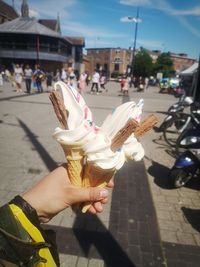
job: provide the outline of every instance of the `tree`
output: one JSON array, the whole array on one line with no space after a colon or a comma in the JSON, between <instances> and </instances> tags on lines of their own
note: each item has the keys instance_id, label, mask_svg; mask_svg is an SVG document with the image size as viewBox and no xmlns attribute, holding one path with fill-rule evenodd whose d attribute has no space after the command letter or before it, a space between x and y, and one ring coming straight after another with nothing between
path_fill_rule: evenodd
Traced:
<instances>
[{"instance_id":1,"label":"tree","mask_svg":"<svg viewBox=\"0 0 200 267\"><path fill-rule=\"evenodd\" d=\"M150 56L145 50L146 49L141 48L141 49L135 56L133 64L133 74L136 76L148 77L152 74L153 68L152 58Z\"/></svg>"},{"instance_id":2,"label":"tree","mask_svg":"<svg viewBox=\"0 0 200 267\"><path fill-rule=\"evenodd\" d=\"M158 73L159 72L163 73L163 77L169 77L170 73L174 72L173 62L170 56L170 55L169 51L168 53L161 53L158 57L156 63L154 65L154 73Z\"/></svg>"}]
</instances>

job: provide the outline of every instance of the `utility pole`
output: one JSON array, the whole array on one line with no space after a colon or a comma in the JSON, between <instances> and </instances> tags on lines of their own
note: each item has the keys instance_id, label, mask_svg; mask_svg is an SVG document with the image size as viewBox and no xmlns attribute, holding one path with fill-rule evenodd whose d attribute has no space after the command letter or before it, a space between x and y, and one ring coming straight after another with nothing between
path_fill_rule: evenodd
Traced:
<instances>
[{"instance_id":1,"label":"utility pole","mask_svg":"<svg viewBox=\"0 0 200 267\"><path fill-rule=\"evenodd\" d=\"M134 41L133 48L132 59L131 74L133 77L134 71L134 64L135 56L136 48L137 36L138 30L139 14L139 8L137 8L136 20L135 18L134 22L135 20L135 28Z\"/></svg>"}]
</instances>

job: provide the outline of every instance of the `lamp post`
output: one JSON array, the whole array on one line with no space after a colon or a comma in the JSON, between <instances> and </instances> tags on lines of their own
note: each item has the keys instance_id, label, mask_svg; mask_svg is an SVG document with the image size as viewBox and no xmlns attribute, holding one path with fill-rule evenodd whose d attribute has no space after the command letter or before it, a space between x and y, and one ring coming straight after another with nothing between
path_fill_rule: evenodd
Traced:
<instances>
[{"instance_id":1,"label":"lamp post","mask_svg":"<svg viewBox=\"0 0 200 267\"><path fill-rule=\"evenodd\" d=\"M136 18L134 17L128 16L127 19L129 22L134 22L135 24L134 38L133 49L131 63L131 68L130 75L133 75L134 71L134 61L135 57L136 45L137 39L138 27L138 23L142 21L139 18L139 8L137 8Z\"/></svg>"}]
</instances>

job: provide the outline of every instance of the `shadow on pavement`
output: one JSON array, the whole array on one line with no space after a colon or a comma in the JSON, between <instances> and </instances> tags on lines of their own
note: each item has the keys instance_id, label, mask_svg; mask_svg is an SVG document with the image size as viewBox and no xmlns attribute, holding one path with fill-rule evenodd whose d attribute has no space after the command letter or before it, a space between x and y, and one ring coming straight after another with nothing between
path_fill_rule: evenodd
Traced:
<instances>
[{"instance_id":1,"label":"shadow on pavement","mask_svg":"<svg viewBox=\"0 0 200 267\"><path fill-rule=\"evenodd\" d=\"M24 122L19 119L18 120L18 121L22 129L23 129L30 141L36 149L37 152L45 164L49 171L50 171L54 170L57 166L57 164L54 160L49 154L39 141L37 140L37 136L30 130Z\"/></svg>"},{"instance_id":2,"label":"shadow on pavement","mask_svg":"<svg viewBox=\"0 0 200 267\"><path fill-rule=\"evenodd\" d=\"M173 189L172 185L170 184L169 173L169 168L168 168L161 164L152 160L152 164L147 170L150 175L154 177L154 182L160 187L164 189Z\"/></svg>"},{"instance_id":3,"label":"shadow on pavement","mask_svg":"<svg viewBox=\"0 0 200 267\"><path fill-rule=\"evenodd\" d=\"M192 226L195 229L200 232L200 223L199 225L200 219L200 209L194 209L183 207L182 206L182 210L187 220Z\"/></svg>"},{"instance_id":4,"label":"shadow on pavement","mask_svg":"<svg viewBox=\"0 0 200 267\"><path fill-rule=\"evenodd\" d=\"M117 266L124 267L147 266L162 266L163 256L155 210L153 205L152 198L147 180L146 172L143 161L139 162L134 162L126 163L122 169L118 171L115 177L115 186L113 190L110 215L109 220L109 229L108 231L96 215L84 214L78 214L72 228L67 228L59 226L46 225L45 228L50 228L56 231L57 235L58 249L59 253L102 259L107 267L113 267ZM35 135L27 126L24 122L18 119L19 124L26 134L30 141L36 149L41 158L49 170L56 168L57 164L40 143ZM161 173L161 165L154 163L153 173Z\"/></svg>"},{"instance_id":5,"label":"shadow on pavement","mask_svg":"<svg viewBox=\"0 0 200 267\"><path fill-rule=\"evenodd\" d=\"M198 177L194 177L190 180L188 182L185 186L185 187L195 190L199 191L200 189L200 176L196 176Z\"/></svg>"},{"instance_id":6,"label":"shadow on pavement","mask_svg":"<svg viewBox=\"0 0 200 267\"><path fill-rule=\"evenodd\" d=\"M104 226L95 214L91 218L91 215L84 215L84 220L87 224L91 222L96 223L96 226L101 228L101 231L96 231L88 229L87 231L85 225L82 229L75 226L78 226L83 222L82 217L77 216L74 225L72 229L58 226L54 226L50 225L44 227L52 230L56 231L57 236L57 240L58 252L64 254L70 255L74 255L80 257L93 258L103 260L106 266L110 267L117 266L135 267L136 265L131 261L126 253L108 230Z\"/></svg>"}]
</instances>

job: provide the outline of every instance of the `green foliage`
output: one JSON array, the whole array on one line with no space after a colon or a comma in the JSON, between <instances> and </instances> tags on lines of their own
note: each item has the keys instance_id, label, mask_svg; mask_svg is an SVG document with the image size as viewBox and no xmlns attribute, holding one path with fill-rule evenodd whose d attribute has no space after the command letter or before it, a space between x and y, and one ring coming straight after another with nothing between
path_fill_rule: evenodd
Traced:
<instances>
[{"instance_id":1,"label":"green foliage","mask_svg":"<svg viewBox=\"0 0 200 267\"><path fill-rule=\"evenodd\" d=\"M141 49L134 58L133 72L134 76L150 77L148 76L152 75L153 70L153 66L152 59L149 54L144 50L146 49L141 48Z\"/></svg>"},{"instance_id":2,"label":"green foliage","mask_svg":"<svg viewBox=\"0 0 200 267\"><path fill-rule=\"evenodd\" d=\"M156 63L154 65L154 73L158 73L159 72L163 73L163 77L169 77L172 72L174 72L173 62L170 56L170 53L161 53L158 57Z\"/></svg>"},{"instance_id":3,"label":"green foliage","mask_svg":"<svg viewBox=\"0 0 200 267\"><path fill-rule=\"evenodd\" d=\"M134 59L133 72L135 76L137 76L148 77L152 75L156 76L156 74L160 72L163 73L163 77L169 77L174 71L173 62L170 56L170 53L161 53L158 57L156 62L154 63L153 64L152 59L148 53L145 49L141 48L141 50L136 54Z\"/></svg>"}]
</instances>

